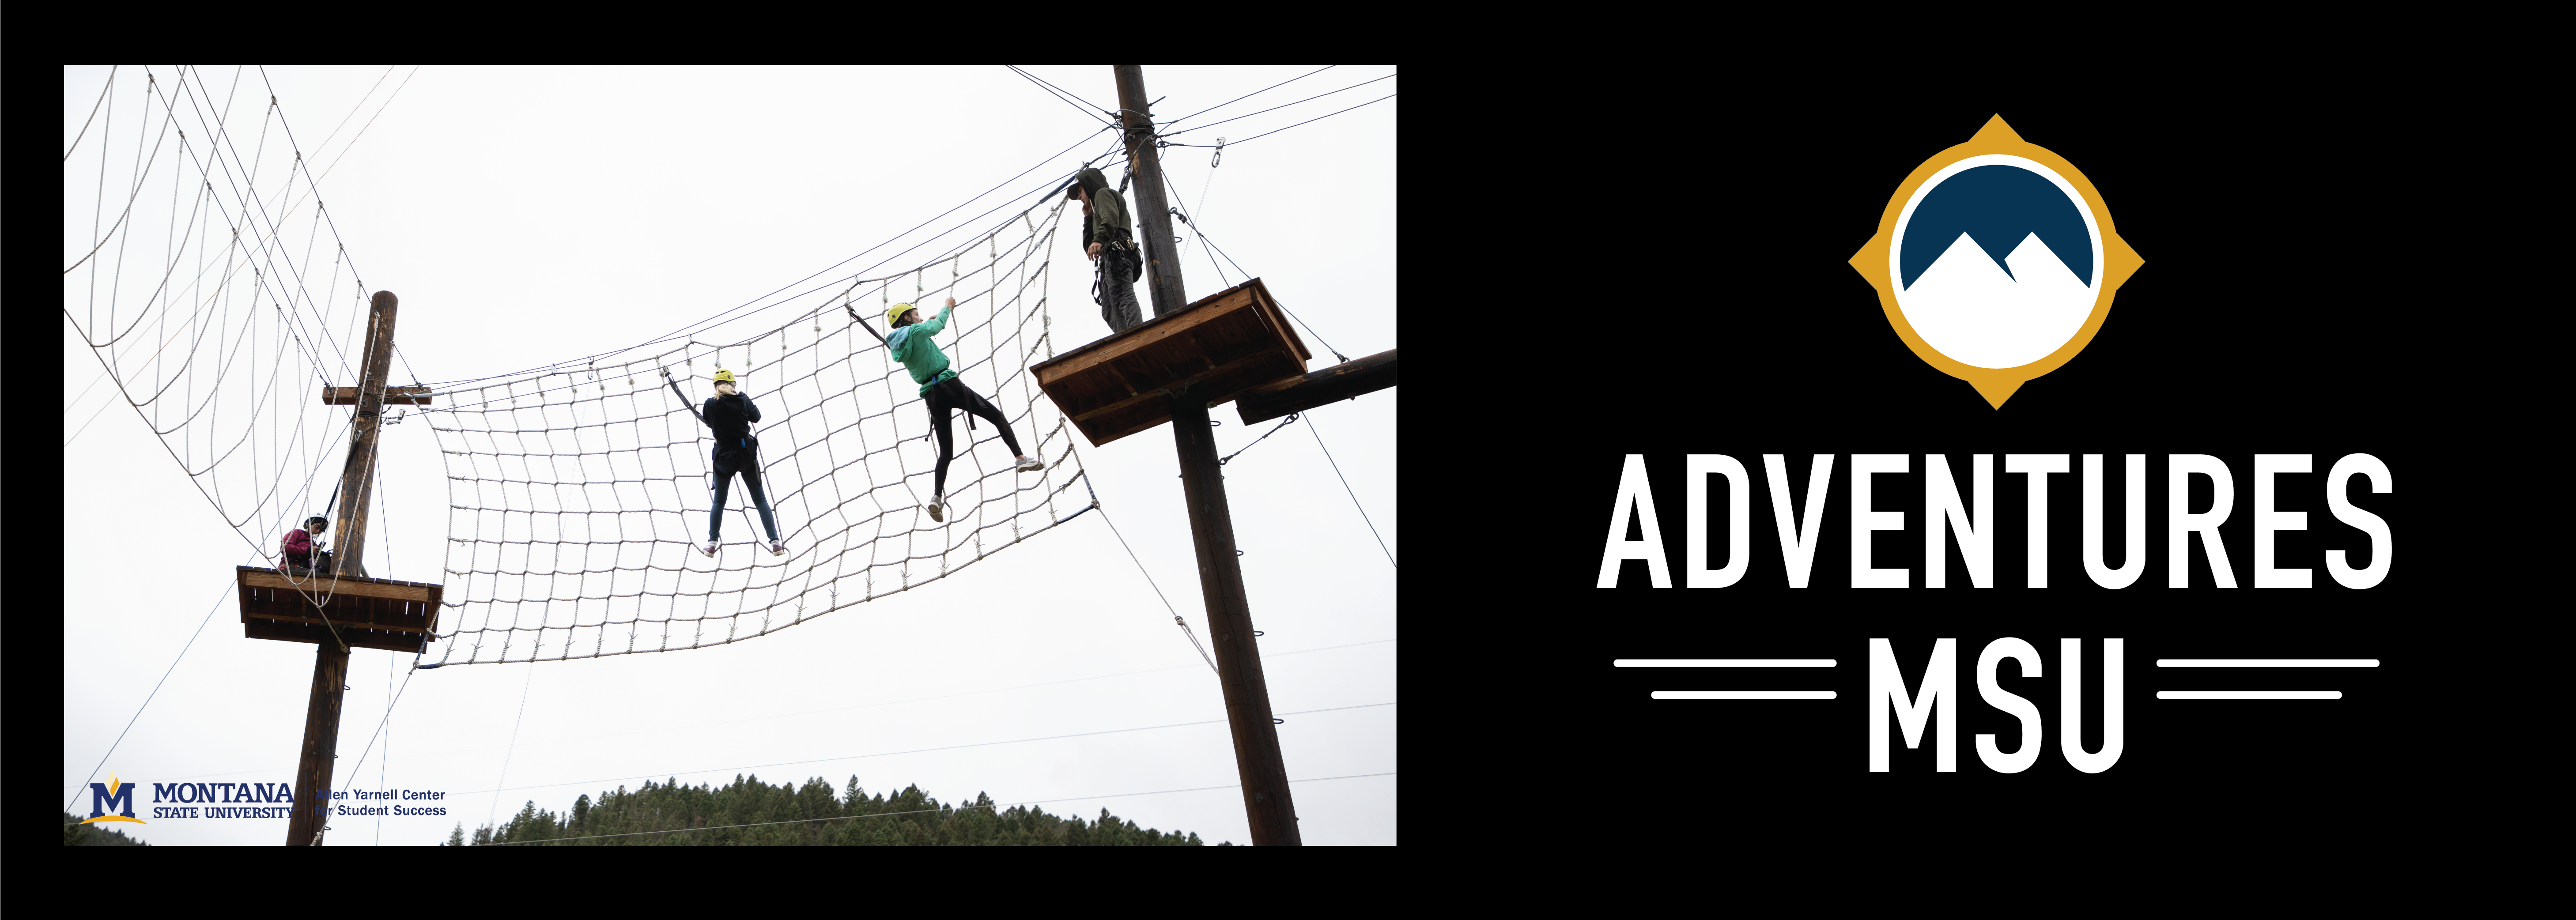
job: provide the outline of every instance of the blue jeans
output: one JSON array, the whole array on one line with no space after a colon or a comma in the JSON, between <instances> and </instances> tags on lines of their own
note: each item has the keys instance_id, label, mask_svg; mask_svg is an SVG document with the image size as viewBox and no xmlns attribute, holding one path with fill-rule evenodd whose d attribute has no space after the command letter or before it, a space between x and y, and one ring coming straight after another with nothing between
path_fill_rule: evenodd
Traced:
<instances>
[{"instance_id":1,"label":"blue jeans","mask_svg":"<svg viewBox=\"0 0 2576 920\"><path fill-rule=\"evenodd\" d=\"M780 539L772 511L764 493L755 451L739 448L728 451L720 448L714 455L714 483L709 542L720 542L720 530L730 484L736 474L740 474L772 542Z\"/></svg>"}]
</instances>

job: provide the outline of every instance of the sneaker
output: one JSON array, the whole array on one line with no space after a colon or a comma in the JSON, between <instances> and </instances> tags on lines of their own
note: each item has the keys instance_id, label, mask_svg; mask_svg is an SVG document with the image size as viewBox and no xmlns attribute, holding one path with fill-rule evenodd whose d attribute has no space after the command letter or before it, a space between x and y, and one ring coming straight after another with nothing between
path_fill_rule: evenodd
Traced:
<instances>
[{"instance_id":1,"label":"sneaker","mask_svg":"<svg viewBox=\"0 0 2576 920\"><path fill-rule=\"evenodd\" d=\"M934 496L933 500L926 506L929 514L935 522L944 522L945 507L943 497Z\"/></svg>"},{"instance_id":2,"label":"sneaker","mask_svg":"<svg viewBox=\"0 0 2576 920\"><path fill-rule=\"evenodd\" d=\"M1033 457L1021 456L1015 465L1015 471L1038 471L1044 469L1044 463Z\"/></svg>"},{"instance_id":3,"label":"sneaker","mask_svg":"<svg viewBox=\"0 0 2576 920\"><path fill-rule=\"evenodd\" d=\"M769 551L774 555L782 555L787 551L783 541L772 540L768 547Z\"/></svg>"},{"instance_id":4,"label":"sneaker","mask_svg":"<svg viewBox=\"0 0 2576 920\"><path fill-rule=\"evenodd\" d=\"M715 557L718 547L717 543L711 541L700 547L699 551L710 558Z\"/></svg>"}]
</instances>

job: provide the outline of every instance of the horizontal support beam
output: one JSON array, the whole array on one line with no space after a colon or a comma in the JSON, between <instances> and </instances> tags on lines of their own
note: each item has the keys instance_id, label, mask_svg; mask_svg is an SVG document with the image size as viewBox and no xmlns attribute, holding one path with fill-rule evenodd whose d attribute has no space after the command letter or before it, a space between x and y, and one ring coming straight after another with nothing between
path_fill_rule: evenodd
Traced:
<instances>
[{"instance_id":1,"label":"horizontal support beam","mask_svg":"<svg viewBox=\"0 0 2576 920\"><path fill-rule=\"evenodd\" d=\"M1242 423L1247 425L1280 417L1316 406L1396 386L1397 349L1390 350L1312 372L1292 380L1243 392L1235 398Z\"/></svg>"},{"instance_id":2,"label":"horizontal support beam","mask_svg":"<svg viewBox=\"0 0 2576 920\"><path fill-rule=\"evenodd\" d=\"M384 405L429 405L433 394L431 388L424 386L400 386L384 388ZM332 405L355 405L358 400L358 387L323 387L322 403Z\"/></svg>"}]
</instances>

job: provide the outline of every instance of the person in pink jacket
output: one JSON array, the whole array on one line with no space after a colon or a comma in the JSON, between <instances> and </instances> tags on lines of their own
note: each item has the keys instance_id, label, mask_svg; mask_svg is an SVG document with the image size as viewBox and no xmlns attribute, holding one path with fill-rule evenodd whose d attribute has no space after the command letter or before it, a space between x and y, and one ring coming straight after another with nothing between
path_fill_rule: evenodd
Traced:
<instances>
[{"instance_id":1,"label":"person in pink jacket","mask_svg":"<svg viewBox=\"0 0 2576 920\"><path fill-rule=\"evenodd\" d=\"M299 569L313 569L314 537L328 529L328 521L319 515L305 520L305 528L290 531L281 542L282 558L281 565ZM325 551L321 555L324 570L328 569L329 552Z\"/></svg>"}]
</instances>

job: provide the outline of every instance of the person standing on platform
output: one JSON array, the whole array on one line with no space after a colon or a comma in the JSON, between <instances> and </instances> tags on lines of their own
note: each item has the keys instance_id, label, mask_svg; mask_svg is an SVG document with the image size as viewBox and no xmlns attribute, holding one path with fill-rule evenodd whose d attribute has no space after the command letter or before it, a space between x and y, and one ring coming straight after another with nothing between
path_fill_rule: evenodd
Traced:
<instances>
[{"instance_id":1,"label":"person standing on platform","mask_svg":"<svg viewBox=\"0 0 2576 920\"><path fill-rule=\"evenodd\" d=\"M1103 318L1114 336L1142 322L1144 318L1132 285L1142 274L1142 261L1132 234L1132 225L1127 206L1118 192L1109 190L1105 177L1098 169L1083 168L1068 188L1068 196L1082 202L1085 217L1083 242L1087 256L1097 263L1094 298L1101 305Z\"/></svg>"},{"instance_id":2,"label":"person standing on platform","mask_svg":"<svg viewBox=\"0 0 2576 920\"><path fill-rule=\"evenodd\" d=\"M739 474L751 496L770 539L767 549L775 556L786 552L765 494L757 454L758 441L749 434L749 424L761 420L760 409L745 395L739 392L730 370L717 369L714 378L715 395L705 401L699 418L715 432L713 502L708 543L699 551L712 558L719 547L722 516L732 478Z\"/></svg>"},{"instance_id":3,"label":"person standing on platform","mask_svg":"<svg viewBox=\"0 0 2576 920\"><path fill-rule=\"evenodd\" d=\"M934 495L927 509L934 521L944 521L947 508L944 498L945 478L953 456L949 412L958 408L991 421L1008 449L1013 452L1017 471L1035 471L1044 468L1042 462L1021 452L1011 428L999 410L959 380L948 359L935 343L934 336L944 328L956 302L948 298L940 315L925 321L911 304L895 304L886 314L891 329L885 340L889 350L921 387L920 393L928 409L939 450L934 476Z\"/></svg>"}]
</instances>

